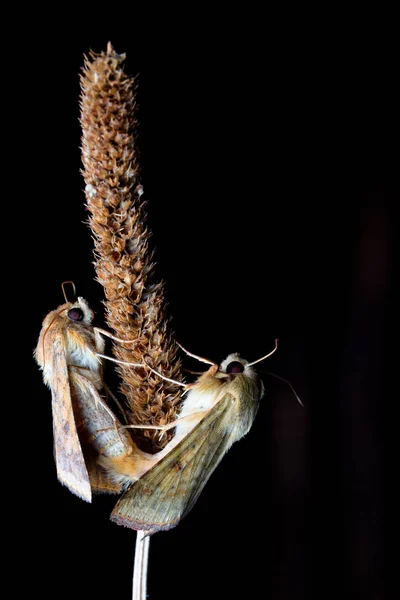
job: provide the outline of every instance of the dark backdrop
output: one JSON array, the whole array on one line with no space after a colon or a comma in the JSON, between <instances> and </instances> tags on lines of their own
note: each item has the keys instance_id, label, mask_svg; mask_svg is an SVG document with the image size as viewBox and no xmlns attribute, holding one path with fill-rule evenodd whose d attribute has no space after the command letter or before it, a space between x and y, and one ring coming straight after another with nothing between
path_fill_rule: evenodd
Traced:
<instances>
[{"instance_id":1,"label":"dark backdrop","mask_svg":"<svg viewBox=\"0 0 400 600\"><path fill-rule=\"evenodd\" d=\"M383 598L383 544L381 407L384 397L385 365L383 361L390 279L394 160L392 152L392 103L385 48L371 35L360 39L318 39L282 37L271 42L269 29L246 44L240 37L209 50L206 31L198 45L190 43L190 30L183 41L122 33L113 28L104 35L89 27L84 32L46 32L24 49L19 72L30 80L28 113L24 126L29 147L29 202L33 246L25 255L35 280L30 293L29 338L25 345L34 350L43 316L63 302L60 283L70 278L96 311L96 323L103 326L102 289L94 280L91 235L85 223L83 181L80 174L79 73L85 52L104 49L109 38L118 52L127 52L127 72L139 75L139 143L144 188L160 277L165 281L169 312L178 341L194 352L219 361L235 350L251 361L271 350L275 336L280 339L279 351L259 368L267 390L254 426L246 438L232 448L207 485L195 508L174 531L154 535L150 544L149 598L272 598ZM77 499L57 482L52 453L51 398L32 359L32 388L27 417L35 437L30 442L29 490L28 526L21 553L28 538L31 589L56 597L129 599L135 534L108 521L116 498L95 496L92 506ZM303 400L304 410L286 385L266 375L269 370L289 380ZM31 63L32 51L44 57L40 66Z\"/></svg>"}]
</instances>

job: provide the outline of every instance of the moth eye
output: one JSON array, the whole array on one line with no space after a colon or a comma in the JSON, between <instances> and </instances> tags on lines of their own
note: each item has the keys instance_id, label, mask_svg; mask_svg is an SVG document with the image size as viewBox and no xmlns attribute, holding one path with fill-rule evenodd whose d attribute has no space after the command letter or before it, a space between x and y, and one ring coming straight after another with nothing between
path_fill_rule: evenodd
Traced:
<instances>
[{"instance_id":1,"label":"moth eye","mask_svg":"<svg viewBox=\"0 0 400 600\"><path fill-rule=\"evenodd\" d=\"M82 321L84 316L84 315L83 311L79 308L71 308L67 313L67 317L73 321Z\"/></svg>"},{"instance_id":2,"label":"moth eye","mask_svg":"<svg viewBox=\"0 0 400 600\"><path fill-rule=\"evenodd\" d=\"M230 374L234 374L241 373L245 370L243 364L237 361L233 361L227 365L226 369L226 373Z\"/></svg>"}]
</instances>

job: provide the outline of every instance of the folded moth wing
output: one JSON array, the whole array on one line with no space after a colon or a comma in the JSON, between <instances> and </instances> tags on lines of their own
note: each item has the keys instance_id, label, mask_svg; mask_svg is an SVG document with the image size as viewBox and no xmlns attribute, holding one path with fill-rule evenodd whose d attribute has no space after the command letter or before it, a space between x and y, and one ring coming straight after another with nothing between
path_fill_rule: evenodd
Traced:
<instances>
[{"instance_id":1,"label":"folded moth wing","mask_svg":"<svg viewBox=\"0 0 400 600\"><path fill-rule=\"evenodd\" d=\"M72 401L72 394L69 379L67 358L65 350L65 341L63 332L59 328L52 337L52 351L46 354L46 362L51 372L51 383L53 426L53 444L57 475L60 482L76 495L86 501L91 502L91 490L90 479L85 462L77 430Z\"/></svg>"},{"instance_id":2,"label":"folded moth wing","mask_svg":"<svg viewBox=\"0 0 400 600\"><path fill-rule=\"evenodd\" d=\"M188 392L182 405L177 423L175 436L163 450L153 457L155 464L136 481L130 487L119 500L112 513L111 519L118 524L152 533L173 528L191 510L209 478L231 445L245 435L249 430L255 418L263 391L263 385L256 373L247 362L236 354L231 354L220 366L214 365L189 387Z\"/></svg>"},{"instance_id":3,"label":"folded moth wing","mask_svg":"<svg viewBox=\"0 0 400 600\"><path fill-rule=\"evenodd\" d=\"M233 397L227 394L218 403L194 428L189 435L185 437L169 452L126 491L117 503L111 515L111 520L121 525L140 530L145 530L150 533L175 527L179 522L192 508L212 473L232 443L228 425L231 417Z\"/></svg>"},{"instance_id":4,"label":"folded moth wing","mask_svg":"<svg viewBox=\"0 0 400 600\"><path fill-rule=\"evenodd\" d=\"M101 465L101 460L106 458L111 462L115 461L120 464L128 463L132 469L132 463L139 452L126 430L105 402L95 385L83 370L76 367L69 367L69 379L72 390L73 404L79 439L81 443L85 462L88 471L92 492L118 493L123 490L125 484L123 476L118 481L107 473Z\"/></svg>"},{"instance_id":5,"label":"folded moth wing","mask_svg":"<svg viewBox=\"0 0 400 600\"><path fill-rule=\"evenodd\" d=\"M35 353L35 358L42 370L44 382L51 389L52 403L54 453L58 480L72 492L86 501L91 502L92 491L119 492L123 486L121 482L114 482L98 464L98 455L120 458L131 454L133 444L129 434L121 425L102 397L103 383L102 363L97 354L104 351L104 342L99 332L92 326L93 313L84 298L78 298L76 302L64 304L48 314L44 320Z\"/></svg>"}]
</instances>

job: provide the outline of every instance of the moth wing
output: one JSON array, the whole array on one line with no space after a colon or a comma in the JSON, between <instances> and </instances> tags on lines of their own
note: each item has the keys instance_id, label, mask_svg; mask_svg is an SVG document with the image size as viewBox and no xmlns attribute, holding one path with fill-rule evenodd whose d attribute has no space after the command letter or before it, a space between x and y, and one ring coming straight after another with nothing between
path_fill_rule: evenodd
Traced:
<instances>
[{"instance_id":1,"label":"moth wing","mask_svg":"<svg viewBox=\"0 0 400 600\"><path fill-rule=\"evenodd\" d=\"M128 489L118 501L111 515L111 519L118 524L152 533L173 528L192 508L212 473L231 444L230 440L231 436L228 425L232 407L233 396L226 394L178 444Z\"/></svg>"},{"instance_id":2,"label":"moth wing","mask_svg":"<svg viewBox=\"0 0 400 600\"><path fill-rule=\"evenodd\" d=\"M91 490L90 481L77 431L73 407L68 368L64 348L62 331L52 338L52 350L46 360L52 360L52 380L51 384L53 424L54 450L58 480L67 487L75 494L87 502L91 502Z\"/></svg>"},{"instance_id":3,"label":"moth wing","mask_svg":"<svg viewBox=\"0 0 400 600\"><path fill-rule=\"evenodd\" d=\"M118 457L123 456L132 451L132 442L129 434L108 406L90 379L84 375L86 370L75 367L70 367L70 380L74 391L76 423L90 480L92 491L97 492L119 493L124 488L123 484L112 480L98 463L99 454L109 457Z\"/></svg>"}]
</instances>

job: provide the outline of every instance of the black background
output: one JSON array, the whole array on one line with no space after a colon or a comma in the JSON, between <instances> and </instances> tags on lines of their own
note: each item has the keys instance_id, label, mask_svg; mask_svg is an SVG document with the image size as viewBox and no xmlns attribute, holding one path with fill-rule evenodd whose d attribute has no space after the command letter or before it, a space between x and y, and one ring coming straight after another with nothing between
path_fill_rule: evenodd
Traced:
<instances>
[{"instance_id":1,"label":"black background","mask_svg":"<svg viewBox=\"0 0 400 600\"><path fill-rule=\"evenodd\" d=\"M155 31L122 33L114 24L104 33L89 25L66 32L45 31L21 49L20 73L28 82L22 120L28 149L25 159L30 185L23 185L33 242L25 250L27 267L35 279L30 295L29 344L34 349L44 316L63 302L61 282L70 278L96 311L96 324L103 325L102 287L94 281L92 239L85 222L83 180L80 174L79 75L85 52L103 50L110 39L117 52L127 52L126 71L138 77L140 163L159 275L165 282L169 313L178 341L194 352L219 361L235 350L251 361L268 352L279 337L279 351L259 368L267 390L255 423L248 436L232 448L210 480L192 512L172 531L151 538L148 592L152 600L191 598L383 598L383 459L381 417L386 373L383 359L388 321L394 191L393 118L389 41L377 24L366 30L357 24L339 36L322 28L313 36L274 32L274 25L244 38L240 29L227 38L204 31L192 40L190 27L178 39L166 29L161 40ZM130 598L135 533L108 522L116 497L96 497L90 506L58 484L52 453L51 398L32 359L32 389L28 412L31 431L28 476L32 499L21 509L26 527L20 550L29 557L31 590L65 598ZM290 380L306 407L300 407L287 385L268 376L268 370Z\"/></svg>"}]
</instances>

